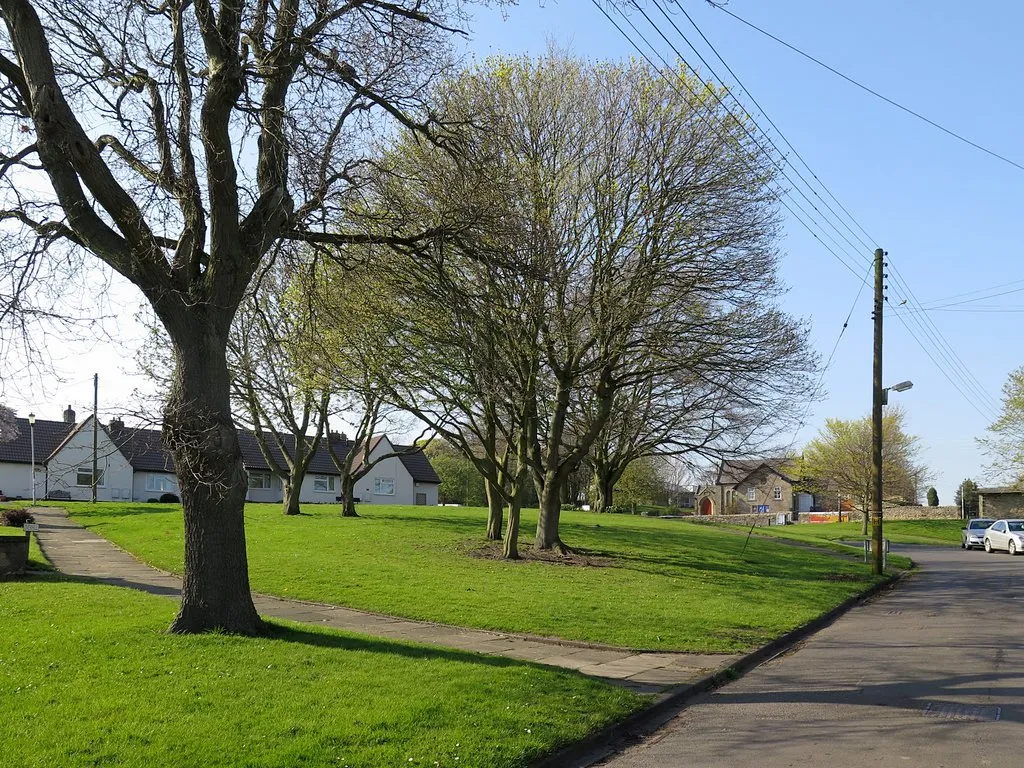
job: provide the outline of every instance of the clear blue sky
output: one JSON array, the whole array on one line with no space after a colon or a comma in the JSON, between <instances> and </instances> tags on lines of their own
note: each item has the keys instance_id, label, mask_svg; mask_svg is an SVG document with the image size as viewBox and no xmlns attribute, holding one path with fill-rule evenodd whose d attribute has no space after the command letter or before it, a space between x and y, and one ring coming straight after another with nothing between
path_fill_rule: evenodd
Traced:
<instances>
[{"instance_id":1,"label":"clear blue sky","mask_svg":"<svg viewBox=\"0 0 1024 768\"><path fill-rule=\"evenodd\" d=\"M1024 190L1024 173L965 145L861 91L749 29L701 0L683 0L683 6L809 165L882 248L921 302L1024 279L1018 216ZM1024 7L1004 0L977 8L948 0L920 3L865 2L825 3L808 0L731 0L729 9L869 86L969 138L1024 164L1020 98L1024 57L1018 34L1024 23ZM1024 314L1011 312L928 312L937 329L934 341L911 325L943 367L949 366L933 347L945 342L982 385L987 399L966 389L970 401L958 392L892 313L905 295L890 281L884 357L886 385L912 378L915 389L891 397L905 405L911 432L920 436L942 503L951 503L956 486L967 475L983 480L985 460L973 441L985 432L1008 371L1024 362ZM478 13L468 50L479 56L491 53L542 53L551 42L588 58L622 58L636 52L588 0L550 2L524 1L516 8ZM858 281L793 219L786 217L782 272L790 288L784 307L812 321L814 345L826 358L857 293ZM824 381L829 397L815 407L797 445L813 436L826 417L854 418L871 413L871 291L864 290ZM735 84L678 11L674 19L731 87ZM684 42L650 3L640 3L688 59L699 64ZM1024 306L1024 295L1011 294L960 308ZM631 17L666 57L675 55L634 9Z\"/></svg>"},{"instance_id":2,"label":"clear blue sky","mask_svg":"<svg viewBox=\"0 0 1024 768\"><path fill-rule=\"evenodd\" d=\"M966 146L858 90L745 27L700 0L683 0L686 9L820 178L876 240L922 302L1024 279L1017 215L1024 189L1024 173ZM945 0L923 3L732 0L728 8L894 99L1024 165L1021 95L1024 51L1017 38L1024 23L1024 8L1005 0L974 7ZM885 383L913 379L915 389L892 397L905 405L911 432L920 436L943 503L948 503L963 476L983 479L984 459L973 442L995 416L992 406L971 395L981 414L961 396L890 312L886 326ZM541 54L551 42L590 58L623 58L635 52L588 0L523 0L517 7L479 11L466 49L479 57L495 52ZM126 377L140 333L125 310L114 333L127 344L47 349L65 380L45 388L3 394L19 411L56 419L69 401L81 412L91 405L91 373L101 374L101 415L125 402L135 382ZM786 221L782 275L791 288L784 302L788 311L812 321L814 346L827 357L857 291L858 281L794 221ZM988 398L997 402L1008 371L1024 362L1024 313L934 312L929 314L945 341L982 384ZM855 418L870 413L871 325L869 291L864 291L824 382L829 398L815 406L796 442L798 447L814 435L826 417ZM138 301L136 292L115 283L110 305L127 307ZM688 58L691 52L649 3L642 3ZM1008 294L981 305L1024 306L1024 294ZM681 15L675 21L696 42L696 36ZM892 285L889 294L894 306L905 297ZM647 33L670 56L668 45Z\"/></svg>"}]
</instances>

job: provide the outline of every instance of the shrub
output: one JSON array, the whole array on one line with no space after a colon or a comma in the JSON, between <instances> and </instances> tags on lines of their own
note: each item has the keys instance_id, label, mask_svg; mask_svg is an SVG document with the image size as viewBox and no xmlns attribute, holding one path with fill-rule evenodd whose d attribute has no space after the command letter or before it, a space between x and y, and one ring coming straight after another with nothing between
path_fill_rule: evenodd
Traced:
<instances>
[{"instance_id":1,"label":"shrub","mask_svg":"<svg viewBox=\"0 0 1024 768\"><path fill-rule=\"evenodd\" d=\"M164 493L159 497L159 502L164 503L180 503L180 499L176 494L170 493Z\"/></svg>"},{"instance_id":2,"label":"shrub","mask_svg":"<svg viewBox=\"0 0 1024 768\"><path fill-rule=\"evenodd\" d=\"M148 498L147 501L147 503L158 503L159 499L155 498Z\"/></svg>"},{"instance_id":3,"label":"shrub","mask_svg":"<svg viewBox=\"0 0 1024 768\"><path fill-rule=\"evenodd\" d=\"M25 524L34 522L34 517L25 509L6 509L0 516L0 521L4 526L17 527L24 527Z\"/></svg>"}]
</instances>

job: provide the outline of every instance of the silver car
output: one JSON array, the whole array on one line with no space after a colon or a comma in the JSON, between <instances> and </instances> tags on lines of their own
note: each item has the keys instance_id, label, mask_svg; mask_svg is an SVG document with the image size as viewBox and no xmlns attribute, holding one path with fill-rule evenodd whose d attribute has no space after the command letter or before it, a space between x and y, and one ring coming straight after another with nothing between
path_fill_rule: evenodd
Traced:
<instances>
[{"instance_id":1,"label":"silver car","mask_svg":"<svg viewBox=\"0 0 1024 768\"><path fill-rule=\"evenodd\" d=\"M986 552L991 552L997 549L1006 550L1009 554L1014 555L1024 550L1024 520L1018 519L1005 519L994 522L985 532L983 544Z\"/></svg>"},{"instance_id":2,"label":"silver car","mask_svg":"<svg viewBox=\"0 0 1024 768\"><path fill-rule=\"evenodd\" d=\"M993 524L996 520L985 518L977 518L968 521L966 528L962 529L962 541L961 545L962 549L971 549L975 547L983 547L985 530Z\"/></svg>"}]
</instances>

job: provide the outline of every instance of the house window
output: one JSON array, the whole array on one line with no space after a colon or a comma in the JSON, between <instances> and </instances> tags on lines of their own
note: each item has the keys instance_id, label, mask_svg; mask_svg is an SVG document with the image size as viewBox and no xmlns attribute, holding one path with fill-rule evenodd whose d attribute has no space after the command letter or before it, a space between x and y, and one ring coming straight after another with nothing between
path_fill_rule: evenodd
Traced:
<instances>
[{"instance_id":1,"label":"house window","mask_svg":"<svg viewBox=\"0 0 1024 768\"><path fill-rule=\"evenodd\" d=\"M395 493L395 482L394 478L374 478L374 495L389 495L393 496Z\"/></svg>"},{"instance_id":2,"label":"house window","mask_svg":"<svg viewBox=\"0 0 1024 768\"><path fill-rule=\"evenodd\" d=\"M146 477L145 490L153 492L172 492L176 491L176 482L174 477L169 475L149 475Z\"/></svg>"},{"instance_id":3,"label":"house window","mask_svg":"<svg viewBox=\"0 0 1024 768\"><path fill-rule=\"evenodd\" d=\"M77 468L76 485L82 487L92 487L93 483L93 478L91 466ZM104 470L101 468L98 469L96 487L105 487L104 476Z\"/></svg>"},{"instance_id":4,"label":"house window","mask_svg":"<svg viewBox=\"0 0 1024 768\"><path fill-rule=\"evenodd\" d=\"M747 489L747 501L756 501L756 490L753 486Z\"/></svg>"},{"instance_id":5,"label":"house window","mask_svg":"<svg viewBox=\"0 0 1024 768\"><path fill-rule=\"evenodd\" d=\"M336 477L332 476L316 475L313 480L313 490L317 492L334 492L336 489Z\"/></svg>"},{"instance_id":6,"label":"house window","mask_svg":"<svg viewBox=\"0 0 1024 768\"><path fill-rule=\"evenodd\" d=\"M774 487L773 498L776 500L782 500L782 488L778 486Z\"/></svg>"},{"instance_id":7,"label":"house window","mask_svg":"<svg viewBox=\"0 0 1024 768\"><path fill-rule=\"evenodd\" d=\"M267 472L250 472L248 476L248 485L249 489L259 490L271 488L271 475Z\"/></svg>"}]
</instances>

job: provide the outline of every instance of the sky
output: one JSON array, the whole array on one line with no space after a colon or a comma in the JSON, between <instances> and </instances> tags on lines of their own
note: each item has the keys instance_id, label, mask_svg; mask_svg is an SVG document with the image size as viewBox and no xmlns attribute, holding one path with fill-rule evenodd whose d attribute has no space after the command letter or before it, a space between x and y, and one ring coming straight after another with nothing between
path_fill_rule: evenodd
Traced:
<instances>
[{"instance_id":1,"label":"sky","mask_svg":"<svg viewBox=\"0 0 1024 768\"><path fill-rule=\"evenodd\" d=\"M780 270L788 289L781 306L810 323L812 345L827 359L850 312L850 321L823 380L824 397L809 409L804 428L783 440L799 449L830 417L848 419L870 414L872 324L869 285L854 303L876 244L888 251L890 305L886 307L884 377L887 386L910 378L914 389L890 397L905 408L908 431L918 436L942 503L950 503L962 478L973 477L983 484L995 482L975 441L998 415L1001 387L1010 371L1024 363L1024 297L1011 293L971 303L947 305L1024 287L1018 216L1024 190L1024 171L967 145L860 90L738 22L702 0L682 0L685 9L746 87L741 89L677 9L670 16L804 176L821 180L856 223L847 220L864 244L837 223L850 245L825 223L818 240L785 211ZM1024 6L1004 0L976 7L945 0L897 3L867 0L857 3L825 3L808 0L730 0L728 9L892 99L969 139L1024 165L1022 78L1024 51L1018 40ZM58 420L68 403L82 414L92 406L92 373L100 373L100 418L120 412L143 381L133 376L135 351L144 337L134 320L141 296L116 278L106 294L107 334L87 344L49 338L45 354L50 374L18 382L5 379L0 397L20 413ZM522 0L518 6L478 10L462 49L468 58L496 54L543 54L552 44L589 59L621 59L638 53L589 0ZM704 77L713 77L651 1L637 0L663 33ZM793 190L782 199L809 212L802 219L820 222L839 206L818 186L819 199L807 192L815 207ZM633 8L629 17L662 55L674 61L676 54ZM796 151L787 148L764 116L768 116ZM856 275L828 251L822 241L856 269ZM908 313L917 304L944 309ZM792 170L791 190L803 185Z\"/></svg>"}]
</instances>

